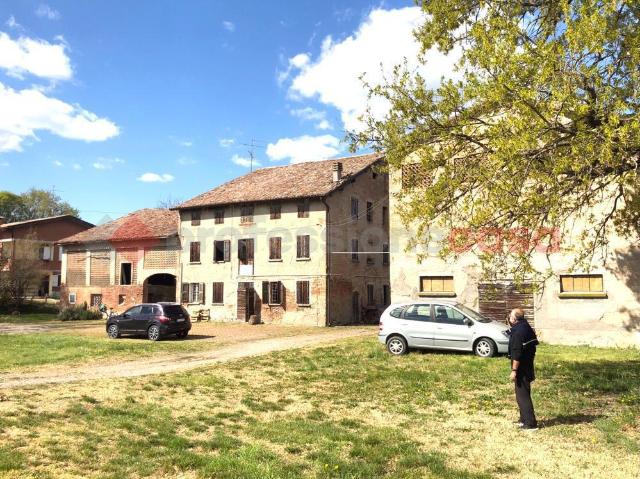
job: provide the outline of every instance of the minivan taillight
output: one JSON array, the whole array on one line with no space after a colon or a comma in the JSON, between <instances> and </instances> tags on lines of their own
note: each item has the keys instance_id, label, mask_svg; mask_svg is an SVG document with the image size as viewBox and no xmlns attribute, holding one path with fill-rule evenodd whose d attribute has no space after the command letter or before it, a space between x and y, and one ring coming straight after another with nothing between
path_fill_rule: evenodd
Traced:
<instances>
[{"instance_id":1,"label":"minivan taillight","mask_svg":"<svg viewBox=\"0 0 640 479\"><path fill-rule=\"evenodd\" d=\"M171 322L171 318L170 318L166 316L162 315L157 318L161 323L166 324L170 322Z\"/></svg>"}]
</instances>

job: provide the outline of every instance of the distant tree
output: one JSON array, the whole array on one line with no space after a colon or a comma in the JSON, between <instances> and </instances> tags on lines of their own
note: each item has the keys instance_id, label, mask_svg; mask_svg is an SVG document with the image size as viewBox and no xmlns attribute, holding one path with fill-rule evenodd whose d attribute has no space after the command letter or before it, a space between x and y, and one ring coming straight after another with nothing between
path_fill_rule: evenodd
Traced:
<instances>
[{"instance_id":1,"label":"distant tree","mask_svg":"<svg viewBox=\"0 0 640 479\"><path fill-rule=\"evenodd\" d=\"M8 191L0 191L0 217L4 217L6 222L10 222L17 221L17 219L23 206L22 197Z\"/></svg>"},{"instance_id":2,"label":"distant tree","mask_svg":"<svg viewBox=\"0 0 640 479\"><path fill-rule=\"evenodd\" d=\"M640 228L640 3L629 0L427 0L418 2L424 13L424 23L413 33L423 49L417 60L429 69L430 48L459 55L457 79L444 81L432 89L421 75L399 65L386 84L369 88L371 97L387 101L391 108L384 119L365 114L366 130L352 137L354 147L365 145L384 152L392 170L411 160L430 181L430 187L403 191L401 217L406 224L416 226L416 241L427 242L433 226L470 233L462 241L472 245L489 240L477 231L495 232L493 254L479 255L485 271L502 277L535 275L539 270L532 260L540 242L550 243L581 231L572 246L576 265L589 267L596 258L605 259L611 231L636 239ZM501 234L515 234L520 247L510 250L501 247ZM455 248L445 238L442 255L455 255ZM573 221L580 217L588 227L573 231Z\"/></svg>"},{"instance_id":3,"label":"distant tree","mask_svg":"<svg viewBox=\"0 0 640 479\"><path fill-rule=\"evenodd\" d=\"M54 192L45 190L33 188L20 195L22 202L18 215L18 221L22 221L53 216L68 214L75 216L79 216L79 211L63 200Z\"/></svg>"}]
</instances>

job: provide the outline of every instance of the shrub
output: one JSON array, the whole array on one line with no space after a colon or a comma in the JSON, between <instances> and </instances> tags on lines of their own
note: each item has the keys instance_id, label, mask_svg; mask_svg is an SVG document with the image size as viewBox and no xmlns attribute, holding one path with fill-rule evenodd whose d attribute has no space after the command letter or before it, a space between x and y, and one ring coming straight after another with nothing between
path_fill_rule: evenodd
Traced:
<instances>
[{"instance_id":1,"label":"shrub","mask_svg":"<svg viewBox=\"0 0 640 479\"><path fill-rule=\"evenodd\" d=\"M102 314L97 311L89 309L85 309L81 307L68 307L60 311L58 318L62 321L92 320L102 319Z\"/></svg>"}]
</instances>

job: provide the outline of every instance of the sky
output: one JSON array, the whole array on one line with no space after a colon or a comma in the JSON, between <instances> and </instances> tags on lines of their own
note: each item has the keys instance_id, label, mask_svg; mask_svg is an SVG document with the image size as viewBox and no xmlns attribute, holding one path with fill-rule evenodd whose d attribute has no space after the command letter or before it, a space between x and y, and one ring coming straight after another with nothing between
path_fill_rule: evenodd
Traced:
<instances>
[{"instance_id":1,"label":"sky","mask_svg":"<svg viewBox=\"0 0 640 479\"><path fill-rule=\"evenodd\" d=\"M0 3L0 189L20 193L32 187L53 190L80 211L82 219L98 224L141 208L157 207L160 201L186 200L250 171L250 149L254 155L253 169L350 155L344 133L362 128L359 117L369 105L376 116L383 117L387 106L378 100L368 104L367 93L359 77L364 74L375 85L406 57L410 68L415 68L435 87L442 77L453 75L453 60L431 51L426 65L417 65L418 47L411 32L424 18L412 1L351 2L306 0L282 2L175 1L153 0L54 1L6 0Z\"/></svg>"}]
</instances>

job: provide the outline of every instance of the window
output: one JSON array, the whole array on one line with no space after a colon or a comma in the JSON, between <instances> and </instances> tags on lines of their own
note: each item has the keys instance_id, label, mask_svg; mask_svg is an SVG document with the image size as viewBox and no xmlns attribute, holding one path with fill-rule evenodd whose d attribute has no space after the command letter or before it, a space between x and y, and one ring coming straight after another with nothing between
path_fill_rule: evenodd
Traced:
<instances>
[{"instance_id":1,"label":"window","mask_svg":"<svg viewBox=\"0 0 640 479\"><path fill-rule=\"evenodd\" d=\"M297 259L306 259L310 258L309 244L310 236L308 235L298 235L297 238Z\"/></svg>"},{"instance_id":2,"label":"window","mask_svg":"<svg viewBox=\"0 0 640 479\"><path fill-rule=\"evenodd\" d=\"M217 224L223 224L224 222L224 209L216 209L214 212L214 223Z\"/></svg>"},{"instance_id":3,"label":"window","mask_svg":"<svg viewBox=\"0 0 640 479\"><path fill-rule=\"evenodd\" d=\"M119 295L118 296L118 305L123 305L126 301L126 295L122 294L121 294Z\"/></svg>"},{"instance_id":4,"label":"window","mask_svg":"<svg viewBox=\"0 0 640 479\"><path fill-rule=\"evenodd\" d=\"M383 244L382 249L383 252L382 257L382 264L385 265L389 265L390 261L389 245L387 244Z\"/></svg>"},{"instance_id":5,"label":"window","mask_svg":"<svg viewBox=\"0 0 640 479\"><path fill-rule=\"evenodd\" d=\"M271 282L265 281L262 283L263 293L263 297L262 298L263 304L274 305L281 305L284 297L284 288L281 282Z\"/></svg>"},{"instance_id":6,"label":"window","mask_svg":"<svg viewBox=\"0 0 640 479\"><path fill-rule=\"evenodd\" d=\"M69 303L71 304L75 304L76 302L76 293L70 293L69 296Z\"/></svg>"},{"instance_id":7,"label":"window","mask_svg":"<svg viewBox=\"0 0 640 479\"><path fill-rule=\"evenodd\" d=\"M359 202L358 198L354 197L351 197L351 214L352 220L357 220L359 215Z\"/></svg>"},{"instance_id":8,"label":"window","mask_svg":"<svg viewBox=\"0 0 640 479\"><path fill-rule=\"evenodd\" d=\"M304 203L299 203L297 207L298 213L298 218L308 218L309 216L309 206L308 202L302 202Z\"/></svg>"},{"instance_id":9,"label":"window","mask_svg":"<svg viewBox=\"0 0 640 479\"><path fill-rule=\"evenodd\" d=\"M190 262L193 263L199 263L200 261L200 242L191 242L190 245Z\"/></svg>"},{"instance_id":10,"label":"window","mask_svg":"<svg viewBox=\"0 0 640 479\"><path fill-rule=\"evenodd\" d=\"M353 262L358 262L359 260L359 253L358 255L359 248L358 239L352 239L351 242L351 257Z\"/></svg>"},{"instance_id":11,"label":"window","mask_svg":"<svg viewBox=\"0 0 640 479\"><path fill-rule=\"evenodd\" d=\"M40 260L49 261L52 259L51 256L51 247L49 246L41 246L39 249L39 258Z\"/></svg>"},{"instance_id":12,"label":"window","mask_svg":"<svg viewBox=\"0 0 640 479\"><path fill-rule=\"evenodd\" d=\"M439 295L437 294L450 295L454 294L453 276L420 276L420 293Z\"/></svg>"},{"instance_id":13,"label":"window","mask_svg":"<svg viewBox=\"0 0 640 479\"><path fill-rule=\"evenodd\" d=\"M91 294L90 297L90 306L93 307L99 307L102 303L102 295L100 294Z\"/></svg>"},{"instance_id":14,"label":"window","mask_svg":"<svg viewBox=\"0 0 640 479\"><path fill-rule=\"evenodd\" d=\"M196 226L200 225L201 219L201 213L198 209L198 211L192 211L191 214L191 226Z\"/></svg>"},{"instance_id":15,"label":"window","mask_svg":"<svg viewBox=\"0 0 640 479\"><path fill-rule=\"evenodd\" d=\"M269 239L269 260L281 260L281 237L274 237Z\"/></svg>"},{"instance_id":16,"label":"window","mask_svg":"<svg viewBox=\"0 0 640 479\"><path fill-rule=\"evenodd\" d=\"M224 300L224 293L223 295L224 287L224 283L222 282L213 282L212 299L212 304L223 304Z\"/></svg>"},{"instance_id":17,"label":"window","mask_svg":"<svg viewBox=\"0 0 640 479\"><path fill-rule=\"evenodd\" d=\"M297 281L296 286L296 296L298 305L310 305L309 288L309 281Z\"/></svg>"},{"instance_id":18,"label":"window","mask_svg":"<svg viewBox=\"0 0 640 479\"><path fill-rule=\"evenodd\" d=\"M438 305L434 305L435 315L435 319L438 323L460 325L464 325L465 316L458 311L448 306Z\"/></svg>"},{"instance_id":19,"label":"window","mask_svg":"<svg viewBox=\"0 0 640 479\"><path fill-rule=\"evenodd\" d=\"M367 284L367 304L369 305L373 305L375 304L374 285L372 284Z\"/></svg>"},{"instance_id":20,"label":"window","mask_svg":"<svg viewBox=\"0 0 640 479\"><path fill-rule=\"evenodd\" d=\"M215 240L214 243L214 256L213 261L217 263L224 262L230 262L230 240Z\"/></svg>"},{"instance_id":21,"label":"window","mask_svg":"<svg viewBox=\"0 0 640 479\"><path fill-rule=\"evenodd\" d=\"M375 261L373 257L371 256L367 256L366 261L367 265L374 265L375 263Z\"/></svg>"},{"instance_id":22,"label":"window","mask_svg":"<svg viewBox=\"0 0 640 479\"><path fill-rule=\"evenodd\" d=\"M238 258L241 265L252 265L254 258L253 239L239 239L238 242Z\"/></svg>"},{"instance_id":23,"label":"window","mask_svg":"<svg viewBox=\"0 0 640 479\"><path fill-rule=\"evenodd\" d=\"M244 206L242 207L241 208L241 224L246 224L253 223L254 206Z\"/></svg>"},{"instance_id":24,"label":"window","mask_svg":"<svg viewBox=\"0 0 640 479\"><path fill-rule=\"evenodd\" d=\"M561 290L561 294L568 296L575 294L578 295L604 295L603 282L603 276L600 274L596 274L592 275L560 275Z\"/></svg>"},{"instance_id":25,"label":"window","mask_svg":"<svg viewBox=\"0 0 640 479\"><path fill-rule=\"evenodd\" d=\"M141 307L140 315L149 315L154 314L154 310L153 306L149 305L145 305Z\"/></svg>"},{"instance_id":26,"label":"window","mask_svg":"<svg viewBox=\"0 0 640 479\"><path fill-rule=\"evenodd\" d=\"M420 163L404 164L401 169L402 173L402 189L410 189L418 187L425 188L431 185L430 177L426 168Z\"/></svg>"},{"instance_id":27,"label":"window","mask_svg":"<svg viewBox=\"0 0 640 479\"><path fill-rule=\"evenodd\" d=\"M384 206L382 208L382 224L383 226L387 226L388 224L388 207Z\"/></svg>"},{"instance_id":28,"label":"window","mask_svg":"<svg viewBox=\"0 0 640 479\"><path fill-rule=\"evenodd\" d=\"M199 304L204 304L205 297L204 292L204 283L183 283L182 288L181 303Z\"/></svg>"},{"instance_id":29,"label":"window","mask_svg":"<svg viewBox=\"0 0 640 479\"><path fill-rule=\"evenodd\" d=\"M281 217L281 205L271 205L270 208L270 219L280 219Z\"/></svg>"},{"instance_id":30,"label":"window","mask_svg":"<svg viewBox=\"0 0 640 479\"><path fill-rule=\"evenodd\" d=\"M407 308L404 314L404 319L416 321L431 321L431 306L428 304L414 304Z\"/></svg>"},{"instance_id":31,"label":"window","mask_svg":"<svg viewBox=\"0 0 640 479\"><path fill-rule=\"evenodd\" d=\"M383 285L383 304L386 306L390 305L391 301L390 294L390 286L388 285Z\"/></svg>"},{"instance_id":32,"label":"window","mask_svg":"<svg viewBox=\"0 0 640 479\"><path fill-rule=\"evenodd\" d=\"M367 203L366 201L366 218L367 222L372 222L373 216L373 203L368 201Z\"/></svg>"},{"instance_id":33,"label":"window","mask_svg":"<svg viewBox=\"0 0 640 479\"><path fill-rule=\"evenodd\" d=\"M120 272L120 285L132 285L132 263L121 263Z\"/></svg>"}]
</instances>

